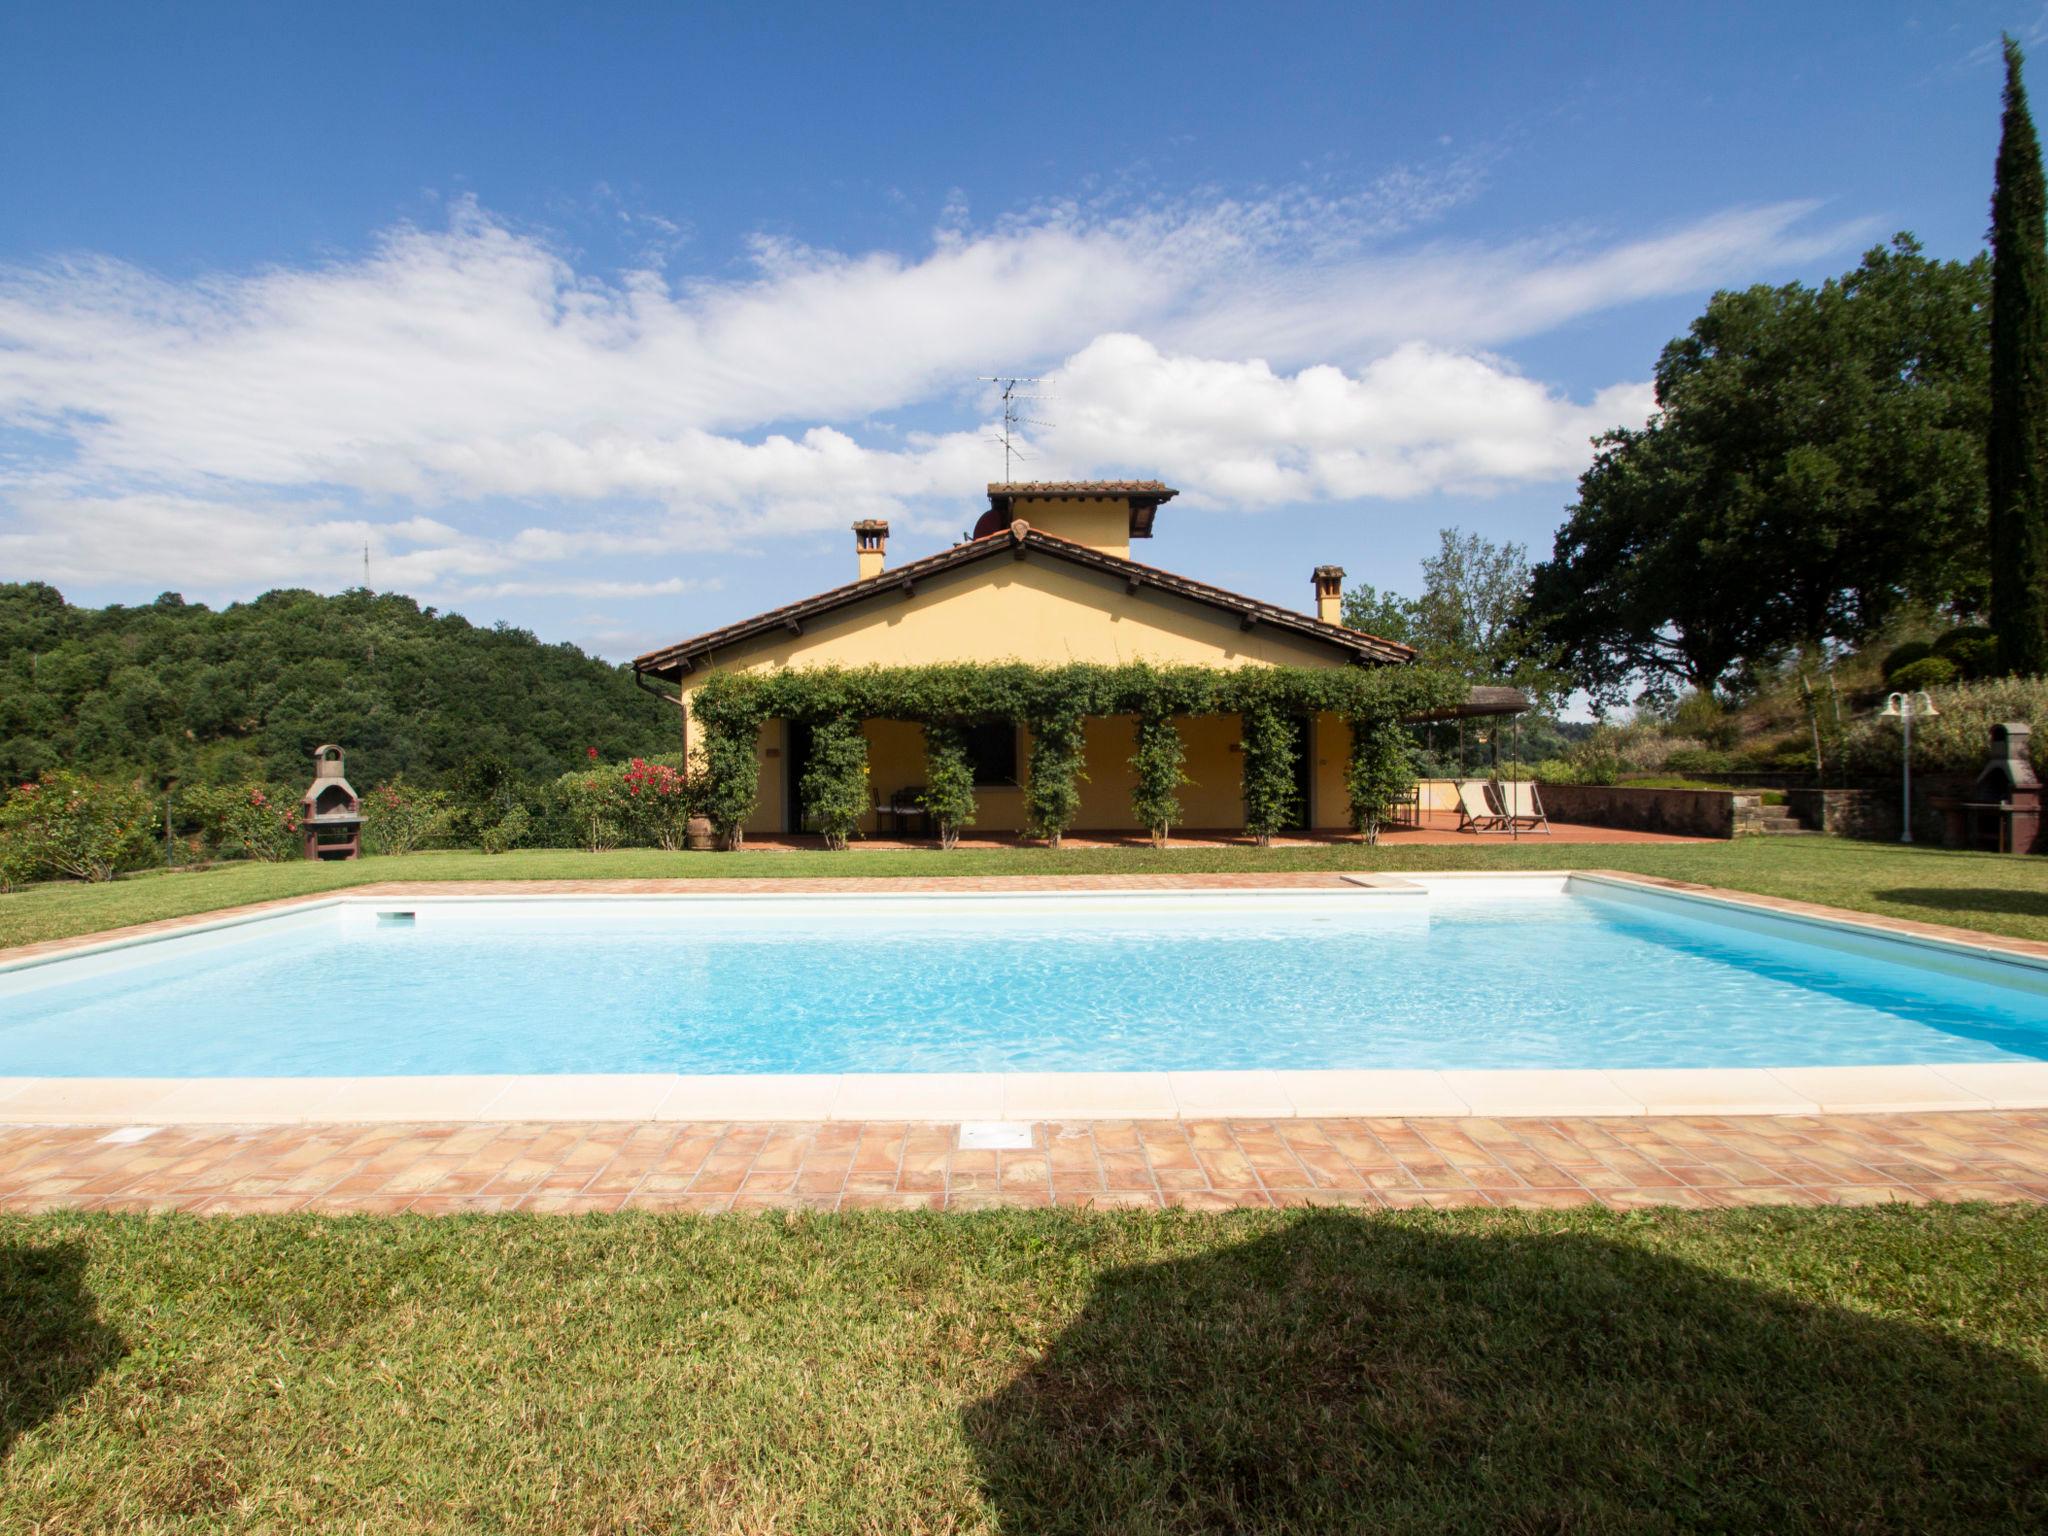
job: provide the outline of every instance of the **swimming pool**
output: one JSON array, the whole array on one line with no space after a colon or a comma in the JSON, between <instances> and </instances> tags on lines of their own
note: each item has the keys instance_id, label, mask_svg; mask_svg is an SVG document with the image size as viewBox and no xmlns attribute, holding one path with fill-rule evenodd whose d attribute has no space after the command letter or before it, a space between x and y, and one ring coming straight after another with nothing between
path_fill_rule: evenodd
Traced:
<instances>
[{"instance_id":1,"label":"swimming pool","mask_svg":"<svg viewBox=\"0 0 2048 1536\"><path fill-rule=\"evenodd\" d=\"M1440 878L1328 891L905 896L344 899L174 937L0 971L0 1078L285 1078L523 1074L761 1074L1744 1068L2048 1061L2048 967L2023 958L1922 942L1596 880Z\"/></svg>"}]
</instances>

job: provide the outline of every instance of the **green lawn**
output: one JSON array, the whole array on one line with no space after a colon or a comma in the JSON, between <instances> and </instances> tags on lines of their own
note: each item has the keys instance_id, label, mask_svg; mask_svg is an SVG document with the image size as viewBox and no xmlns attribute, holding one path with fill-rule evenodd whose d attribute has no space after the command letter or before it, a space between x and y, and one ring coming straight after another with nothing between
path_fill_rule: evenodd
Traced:
<instances>
[{"instance_id":1,"label":"green lawn","mask_svg":"<svg viewBox=\"0 0 2048 1536\"><path fill-rule=\"evenodd\" d=\"M473 853L436 853L335 864L247 864L122 880L103 887L53 883L0 896L0 947L376 881L745 876L843 876L1194 873L1253 870L1428 870L1611 867L2048 941L2048 861L1826 838L1746 839L1731 843L1563 846L1537 838L1510 847L1497 842L1373 849L1350 845L1270 849L1107 849L965 848L952 851L749 852L727 855L625 850L607 854L536 850L491 857Z\"/></svg>"},{"instance_id":2,"label":"green lawn","mask_svg":"<svg viewBox=\"0 0 2048 1536\"><path fill-rule=\"evenodd\" d=\"M962 1217L0 1218L0 1527L10 1531L1032 1532L2007 1531L2048 1527L2048 1213L2029 1208L1896 1208L1724 1213L1252 1213L1227 1217L998 1212Z\"/></svg>"}]
</instances>

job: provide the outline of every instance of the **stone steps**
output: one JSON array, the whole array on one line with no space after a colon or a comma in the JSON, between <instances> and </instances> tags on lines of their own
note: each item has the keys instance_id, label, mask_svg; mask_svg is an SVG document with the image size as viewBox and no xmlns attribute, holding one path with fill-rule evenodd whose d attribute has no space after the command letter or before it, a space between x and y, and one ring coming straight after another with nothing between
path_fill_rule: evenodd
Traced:
<instances>
[{"instance_id":1,"label":"stone steps","mask_svg":"<svg viewBox=\"0 0 2048 1536\"><path fill-rule=\"evenodd\" d=\"M1780 836L1805 836L1820 835L1815 830L1807 827L1795 817L1781 814L1774 814L1760 817L1755 825L1763 835Z\"/></svg>"}]
</instances>

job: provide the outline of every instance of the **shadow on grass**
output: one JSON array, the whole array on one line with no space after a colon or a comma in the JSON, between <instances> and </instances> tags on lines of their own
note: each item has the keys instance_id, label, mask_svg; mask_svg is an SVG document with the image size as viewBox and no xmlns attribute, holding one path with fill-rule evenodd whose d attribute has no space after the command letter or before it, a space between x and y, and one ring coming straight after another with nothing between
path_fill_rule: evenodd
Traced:
<instances>
[{"instance_id":1,"label":"shadow on grass","mask_svg":"<svg viewBox=\"0 0 2048 1536\"><path fill-rule=\"evenodd\" d=\"M0 1242L0 1462L4 1460L16 1440L61 1409L125 1353L119 1335L102 1323L83 1278L84 1253L77 1243L34 1245Z\"/></svg>"},{"instance_id":2,"label":"shadow on grass","mask_svg":"<svg viewBox=\"0 0 2048 1536\"><path fill-rule=\"evenodd\" d=\"M2038 890L1962 887L1930 887L1877 890L1872 893L1875 899L1945 913L2000 913L2048 919L2048 889ZM2042 870L2048 874L2048 861L2043 861Z\"/></svg>"},{"instance_id":3,"label":"shadow on grass","mask_svg":"<svg viewBox=\"0 0 2048 1536\"><path fill-rule=\"evenodd\" d=\"M963 1415L1004 1532L1761 1530L2007 1530L2048 1528L2048 1383L2023 1360L1921 1328L1800 1301L1684 1262L1585 1234L1464 1235L1328 1212L1221 1253L1110 1272L1040 1363Z\"/></svg>"}]
</instances>

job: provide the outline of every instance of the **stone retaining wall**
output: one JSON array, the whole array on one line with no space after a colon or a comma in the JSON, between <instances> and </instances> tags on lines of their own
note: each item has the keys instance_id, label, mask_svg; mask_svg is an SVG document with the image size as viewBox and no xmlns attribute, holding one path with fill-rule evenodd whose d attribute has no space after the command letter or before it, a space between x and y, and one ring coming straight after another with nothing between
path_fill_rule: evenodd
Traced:
<instances>
[{"instance_id":1,"label":"stone retaining wall","mask_svg":"<svg viewBox=\"0 0 2048 1536\"><path fill-rule=\"evenodd\" d=\"M1686 836L1731 839L1743 831L1757 830L1761 819L1760 795L1729 791L1542 783L1538 787L1546 813L1556 821Z\"/></svg>"}]
</instances>

